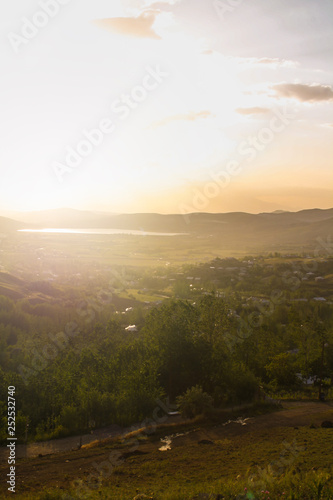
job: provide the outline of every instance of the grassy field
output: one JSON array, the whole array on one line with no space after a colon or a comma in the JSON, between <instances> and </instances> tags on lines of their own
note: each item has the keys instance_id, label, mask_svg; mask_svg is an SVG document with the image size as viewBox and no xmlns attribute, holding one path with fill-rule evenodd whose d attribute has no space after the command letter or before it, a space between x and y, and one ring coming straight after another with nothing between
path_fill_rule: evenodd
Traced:
<instances>
[{"instance_id":1,"label":"grassy field","mask_svg":"<svg viewBox=\"0 0 333 500\"><path fill-rule=\"evenodd\" d=\"M120 500L152 498L156 500L219 499L333 499L332 471L333 453L333 428L321 428L322 421L333 419L333 403L301 402L284 403L282 410L258 415L264 408L221 413L212 420L167 423L160 428L142 430L124 437L93 444L73 452L39 457L20 461L17 466L17 499L59 499L82 498ZM160 451L162 437L177 434L183 434L172 439L171 450ZM234 422L226 423L229 419L234 420L241 415L250 419L245 421L246 425Z\"/></svg>"},{"instance_id":2,"label":"grassy field","mask_svg":"<svg viewBox=\"0 0 333 500\"><path fill-rule=\"evenodd\" d=\"M5 268L19 267L32 269L40 267L53 267L56 263L59 269L69 269L74 270L93 261L98 265L124 265L136 267L155 267L173 265L181 265L191 263L206 262L217 257L231 257L239 258L245 255L257 255L278 251L282 253L294 252L297 248L291 246L261 245L258 239L255 244L250 246L241 242L233 245L227 244L221 236L207 237L198 237L194 235L178 236L89 235L82 235L68 234L62 235L30 233L21 233L9 236L2 243L3 252L2 257ZM315 240L305 247L297 247L298 251L307 251L311 253L315 244Z\"/></svg>"},{"instance_id":3,"label":"grassy field","mask_svg":"<svg viewBox=\"0 0 333 500\"><path fill-rule=\"evenodd\" d=\"M323 420L333 420L333 404L303 402L284 404L283 410L267 414L236 412L221 415L214 420L179 423L152 432L142 431L141 435L102 443L70 452L19 460L17 464L17 499L97 499L126 500L152 498L156 500L255 499L333 499L332 470L333 429L320 427ZM110 236L19 234L3 241L0 283L0 293L17 300L23 297L27 304L21 304L34 314L34 306L45 303L53 306L55 321L77 319L78 302L86 300L94 319L107 323L114 311L124 312L127 307L148 311L151 303L163 300L163 296L170 294L193 300L216 287L233 297L238 293L243 304L252 295L261 298L269 297L274 285L285 294L284 303L289 305L294 297L324 297L332 301L333 275L325 269L323 281L315 282L315 276L302 282L311 266L313 244L299 248L299 255L308 252L311 259L291 256L257 259L253 269L244 262L245 272L242 278L237 270L232 274L206 264L204 271L180 266L231 256L238 258L263 252L293 252L293 247L260 246L260 240L251 247L239 244L236 251L219 237L201 237L193 236L161 237L118 235ZM268 271L266 266L286 263L291 276L299 269L299 284L282 281L284 269ZM135 309L123 316L123 326L140 322L141 315ZM171 450L159 451L162 437L177 433L185 434L172 439ZM233 420L240 415L251 417L245 424L233 423L223 425L229 418ZM6 484L4 479L0 485L0 498L7 498ZM0 466L1 477L6 477L8 467L6 463ZM316 274L326 260L318 256ZM193 280L193 299L190 290Z\"/></svg>"}]
</instances>

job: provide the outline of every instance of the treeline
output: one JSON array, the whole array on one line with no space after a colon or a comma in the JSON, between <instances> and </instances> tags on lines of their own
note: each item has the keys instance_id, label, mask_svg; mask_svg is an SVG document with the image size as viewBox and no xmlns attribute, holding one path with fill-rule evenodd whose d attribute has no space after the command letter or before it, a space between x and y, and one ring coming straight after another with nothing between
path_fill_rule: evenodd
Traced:
<instances>
[{"instance_id":1,"label":"treeline","mask_svg":"<svg viewBox=\"0 0 333 500\"><path fill-rule=\"evenodd\" d=\"M167 300L150 311L142 320L142 327L138 333L126 333L117 315L106 323L89 324L77 330L76 335L69 338L55 357L36 370L36 366L22 377L22 366L29 368L33 354L29 343L17 353L13 352L15 331L1 325L2 341L11 351L11 361L4 360L0 369L0 409L3 416L0 423L0 440L6 437L6 406L8 385L16 387L18 437L24 438L27 422L29 426L29 439L43 439L68 435L114 423L125 426L151 416L157 400L167 397L173 402L191 387L199 386L210 395L215 407L253 400L261 384L268 392L301 390L303 386L298 373L306 377L315 375L328 379L332 376L333 360L332 310L325 304L296 303L291 306L277 302L272 310L257 310L255 303L245 308L236 297L226 300L212 293L201 297L193 303L187 300Z\"/></svg>"},{"instance_id":2,"label":"treeline","mask_svg":"<svg viewBox=\"0 0 333 500\"><path fill-rule=\"evenodd\" d=\"M241 259L229 258L217 258L212 261L198 265L188 265L183 267L184 273L180 276L174 273L175 282L173 287L175 295L181 298L186 298L200 294L200 288L222 290L229 295L235 293L246 295L270 296L272 290L281 290L288 299L302 298L311 299L317 296L322 296L328 299L333 295L332 270L333 258L315 260L298 257L291 259L282 258L254 257L249 256ZM316 278L321 280L325 275L328 279L316 282ZM193 277L192 281L187 278Z\"/></svg>"}]
</instances>

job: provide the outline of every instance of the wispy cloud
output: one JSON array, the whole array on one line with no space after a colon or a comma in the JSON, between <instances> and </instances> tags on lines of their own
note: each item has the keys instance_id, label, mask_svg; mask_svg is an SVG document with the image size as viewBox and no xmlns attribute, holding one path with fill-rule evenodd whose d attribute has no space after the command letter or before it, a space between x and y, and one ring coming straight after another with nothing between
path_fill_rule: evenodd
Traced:
<instances>
[{"instance_id":1,"label":"wispy cloud","mask_svg":"<svg viewBox=\"0 0 333 500\"><path fill-rule=\"evenodd\" d=\"M231 56L227 59L234 61L237 64L243 66L252 68L253 67L263 67L265 66L272 69L283 68L296 68L300 64L296 61L279 58L274 58L264 57L260 58L254 57L247 57ZM216 52L213 50L208 48L203 50L202 50L201 54L206 55L212 55Z\"/></svg>"},{"instance_id":2,"label":"wispy cloud","mask_svg":"<svg viewBox=\"0 0 333 500\"><path fill-rule=\"evenodd\" d=\"M254 64L271 66L272 67L294 67L299 65L300 64L296 61L289 60L277 58L271 58L266 57L262 58L254 58Z\"/></svg>"},{"instance_id":3,"label":"wispy cloud","mask_svg":"<svg viewBox=\"0 0 333 500\"><path fill-rule=\"evenodd\" d=\"M238 108L237 107L236 112L242 115L247 115L264 114L269 112L269 110L268 108L258 107L249 107L247 108Z\"/></svg>"},{"instance_id":4,"label":"wispy cloud","mask_svg":"<svg viewBox=\"0 0 333 500\"><path fill-rule=\"evenodd\" d=\"M175 121L195 121L201 119L205 119L214 116L211 112L207 110L202 110L204 111L196 112L192 112L185 114L181 114L168 117L160 121L156 122L152 124L151 128L156 128L167 125L168 124Z\"/></svg>"},{"instance_id":5,"label":"wispy cloud","mask_svg":"<svg viewBox=\"0 0 333 500\"><path fill-rule=\"evenodd\" d=\"M245 57L238 57L234 59L236 59L240 65L243 65L251 67L265 67L273 69L282 68L296 68L300 64L296 61L279 58L274 58L264 57L260 58L252 57L251 58Z\"/></svg>"},{"instance_id":6,"label":"wispy cloud","mask_svg":"<svg viewBox=\"0 0 333 500\"><path fill-rule=\"evenodd\" d=\"M101 27L122 35L142 38L161 39L161 37L154 31L153 27L158 11L148 10L136 17L117 17L105 19L101 19L94 21L95 24Z\"/></svg>"},{"instance_id":7,"label":"wispy cloud","mask_svg":"<svg viewBox=\"0 0 333 500\"><path fill-rule=\"evenodd\" d=\"M319 125L321 126L320 127L326 128L330 129L333 128L333 123L323 123Z\"/></svg>"},{"instance_id":8,"label":"wispy cloud","mask_svg":"<svg viewBox=\"0 0 333 500\"><path fill-rule=\"evenodd\" d=\"M275 91L276 93L275 97L279 97L292 98L296 99L302 102L316 102L329 101L333 100L333 91L332 87L318 84L313 84L309 85L305 84L299 84L284 83L280 84L272 85L271 89Z\"/></svg>"},{"instance_id":9,"label":"wispy cloud","mask_svg":"<svg viewBox=\"0 0 333 500\"><path fill-rule=\"evenodd\" d=\"M145 0L144 5L144 7L148 7L159 8L165 7L167 5L175 5L177 2L178 4L180 0L158 0L160 1L152 0Z\"/></svg>"}]
</instances>

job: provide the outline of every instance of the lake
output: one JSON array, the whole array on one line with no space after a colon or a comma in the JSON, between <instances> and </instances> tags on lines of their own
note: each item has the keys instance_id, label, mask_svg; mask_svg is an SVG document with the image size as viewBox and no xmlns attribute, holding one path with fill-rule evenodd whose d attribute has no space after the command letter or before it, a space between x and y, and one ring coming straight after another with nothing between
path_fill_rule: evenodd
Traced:
<instances>
[{"instance_id":1,"label":"lake","mask_svg":"<svg viewBox=\"0 0 333 500\"><path fill-rule=\"evenodd\" d=\"M18 230L18 232L39 233L74 234L104 235L126 234L130 235L149 236L180 236L188 233L172 233L152 232L141 230L120 229L102 228L97 229L93 228L45 228L43 229L24 229Z\"/></svg>"}]
</instances>

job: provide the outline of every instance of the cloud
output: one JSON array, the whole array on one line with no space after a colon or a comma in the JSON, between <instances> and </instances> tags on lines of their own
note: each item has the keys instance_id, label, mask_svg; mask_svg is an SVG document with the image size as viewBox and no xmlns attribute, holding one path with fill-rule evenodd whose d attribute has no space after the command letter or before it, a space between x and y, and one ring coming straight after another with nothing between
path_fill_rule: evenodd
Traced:
<instances>
[{"instance_id":1,"label":"cloud","mask_svg":"<svg viewBox=\"0 0 333 500\"><path fill-rule=\"evenodd\" d=\"M157 2L154 0L145 0L144 7L151 6L161 8L159 7L163 7L166 5L174 5L180 1L178 0L160 0Z\"/></svg>"},{"instance_id":2,"label":"cloud","mask_svg":"<svg viewBox=\"0 0 333 500\"><path fill-rule=\"evenodd\" d=\"M283 59L277 58L270 58L266 57L264 58L260 58L254 59L254 64L265 65L276 67L293 67L298 65L298 62L290 60Z\"/></svg>"},{"instance_id":3,"label":"cloud","mask_svg":"<svg viewBox=\"0 0 333 500\"><path fill-rule=\"evenodd\" d=\"M238 108L237 107L236 112L242 115L249 115L260 114L264 114L269 112L269 109L260 107L250 107L248 108Z\"/></svg>"},{"instance_id":4,"label":"cloud","mask_svg":"<svg viewBox=\"0 0 333 500\"><path fill-rule=\"evenodd\" d=\"M172 122L177 121L195 121L201 119L205 119L214 116L211 112L207 110L202 110L204 111L196 112L192 112L185 114L181 114L168 117L160 121L156 122L152 125L152 128L157 128L161 126L164 126Z\"/></svg>"},{"instance_id":5,"label":"cloud","mask_svg":"<svg viewBox=\"0 0 333 500\"><path fill-rule=\"evenodd\" d=\"M150 10L151 11L146 11L136 17L119 17L97 20L93 22L101 27L120 34L130 36L142 38L161 39L161 37L154 31L152 27L159 12Z\"/></svg>"},{"instance_id":6,"label":"cloud","mask_svg":"<svg viewBox=\"0 0 333 500\"><path fill-rule=\"evenodd\" d=\"M320 127L327 128L333 128L333 123L324 123L320 124Z\"/></svg>"},{"instance_id":7,"label":"cloud","mask_svg":"<svg viewBox=\"0 0 333 500\"><path fill-rule=\"evenodd\" d=\"M272 86L271 89L275 91L277 97L281 97L292 98L296 99L302 102L314 102L329 101L333 100L333 89L329 86L314 84L309 85L303 84L292 84L284 83Z\"/></svg>"},{"instance_id":8,"label":"cloud","mask_svg":"<svg viewBox=\"0 0 333 500\"><path fill-rule=\"evenodd\" d=\"M163 12L168 11L172 11L174 6L180 2L180 0L126 0L127 6L127 11L133 15L147 11L149 9L155 9L159 10Z\"/></svg>"},{"instance_id":9,"label":"cloud","mask_svg":"<svg viewBox=\"0 0 333 500\"><path fill-rule=\"evenodd\" d=\"M296 67L300 64L296 61L289 60L285 59L264 57L263 58L249 57L236 57L235 60L241 65L247 66L251 68L254 66L267 67L271 69L284 68L289 68Z\"/></svg>"}]
</instances>

